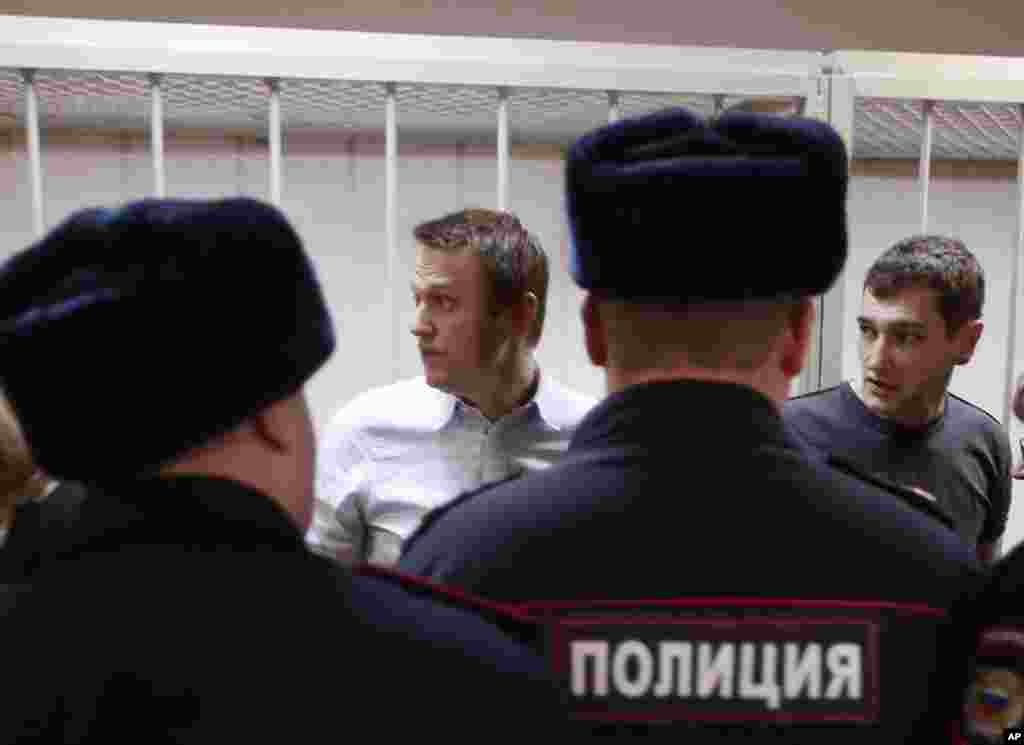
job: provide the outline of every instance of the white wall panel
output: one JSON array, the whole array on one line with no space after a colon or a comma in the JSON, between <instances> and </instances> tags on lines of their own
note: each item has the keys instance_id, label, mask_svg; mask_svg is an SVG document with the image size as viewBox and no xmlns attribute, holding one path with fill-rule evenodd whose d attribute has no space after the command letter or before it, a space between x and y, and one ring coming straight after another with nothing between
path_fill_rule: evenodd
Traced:
<instances>
[{"instance_id":1,"label":"white wall panel","mask_svg":"<svg viewBox=\"0 0 1024 745\"><path fill-rule=\"evenodd\" d=\"M15 250L28 244L33 238L29 166L25 148L24 138L11 131L0 132L0 191L3 195L0 205L0 258L5 258Z\"/></svg>"},{"instance_id":2,"label":"white wall panel","mask_svg":"<svg viewBox=\"0 0 1024 745\"><path fill-rule=\"evenodd\" d=\"M601 396L605 388L602 371L589 363L584 346L580 310L584 293L572 282L568 272L570 238L566 218L563 190L564 177L562 160L552 155L538 157L523 157L512 161L510 179L511 209L517 213L526 226L539 237L549 258L549 298L543 335L536 355L542 367L577 388L594 396Z\"/></svg>"}]
</instances>

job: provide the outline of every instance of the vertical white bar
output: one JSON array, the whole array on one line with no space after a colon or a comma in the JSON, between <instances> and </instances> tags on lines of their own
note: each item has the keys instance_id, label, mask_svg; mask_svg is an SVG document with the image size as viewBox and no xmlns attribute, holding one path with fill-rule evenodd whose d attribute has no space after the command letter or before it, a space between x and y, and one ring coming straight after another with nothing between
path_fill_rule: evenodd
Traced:
<instances>
[{"instance_id":1,"label":"vertical white bar","mask_svg":"<svg viewBox=\"0 0 1024 745\"><path fill-rule=\"evenodd\" d=\"M1015 382L1017 319L1024 310L1024 300L1021 296L1020 281L1024 259L1024 105L1020 105L1018 112L1021 118L1018 134L1018 212L1010 287L1010 305L1011 311L1008 323L1007 355L1006 359L1004 407L1002 422L1008 433L1012 435L1013 417L1011 405Z\"/></svg>"},{"instance_id":2,"label":"vertical white bar","mask_svg":"<svg viewBox=\"0 0 1024 745\"><path fill-rule=\"evenodd\" d=\"M830 77L833 68L823 61L822 69L819 74L809 77L805 83L805 95L797 99L796 112L797 116L827 121L829 116Z\"/></svg>"},{"instance_id":3,"label":"vertical white bar","mask_svg":"<svg viewBox=\"0 0 1024 745\"><path fill-rule=\"evenodd\" d=\"M841 314L843 278L840 277L833 288L825 295L814 298L815 315L810 342L804 366L799 376L792 381L790 389L791 396L814 392L826 386L821 382L827 377L830 381L842 373L826 373L824 337L827 331L839 336L835 349L829 349L829 353L836 354L840 359L837 367L841 368L841 357L842 319L838 315L839 324L835 323L832 317L838 307ZM831 100L832 93L831 80L831 68L823 63L821 74L808 78L805 84L805 95L798 99L797 107L799 116L830 122L832 113ZM714 98L716 115L724 105L724 97L718 94ZM845 144L849 142L849 132L840 132ZM832 125L839 131L844 125ZM835 328L829 328L830 321Z\"/></svg>"},{"instance_id":4,"label":"vertical white bar","mask_svg":"<svg viewBox=\"0 0 1024 745\"><path fill-rule=\"evenodd\" d=\"M32 201L33 229L36 236L41 237L45 231L42 174L39 112L34 70L25 70L23 74L26 86L26 120L27 140L29 155Z\"/></svg>"},{"instance_id":5,"label":"vertical white bar","mask_svg":"<svg viewBox=\"0 0 1024 745\"><path fill-rule=\"evenodd\" d=\"M608 91L607 93L609 109L608 118L608 123L615 123L621 118L620 105L620 94L616 91Z\"/></svg>"},{"instance_id":6,"label":"vertical white bar","mask_svg":"<svg viewBox=\"0 0 1024 745\"><path fill-rule=\"evenodd\" d=\"M268 121L269 129L268 136L270 153L269 184L271 202L276 206L280 207L281 203L281 121L280 82L276 79L267 79L267 84L269 91L269 114Z\"/></svg>"},{"instance_id":7,"label":"vertical white bar","mask_svg":"<svg viewBox=\"0 0 1024 745\"><path fill-rule=\"evenodd\" d=\"M847 298L846 292L848 272L844 268L830 290L820 297L817 306L819 319L816 325L816 343L814 351L814 364L817 369L817 379L805 392L832 387L843 381L843 361L846 344L849 340L849 333L853 328L850 308L856 309L860 303L860 276L852 297ZM843 139L847 149L848 162L852 165L854 145L856 104L857 96L855 77L834 72L825 79L828 121ZM854 226L848 224L848 231L852 237L856 232ZM851 255L855 248L850 244L848 251Z\"/></svg>"},{"instance_id":8,"label":"vertical white bar","mask_svg":"<svg viewBox=\"0 0 1024 745\"><path fill-rule=\"evenodd\" d=\"M509 164L510 149L509 132L508 89L501 86L498 90L497 132L497 209L503 211L508 210Z\"/></svg>"},{"instance_id":9,"label":"vertical white bar","mask_svg":"<svg viewBox=\"0 0 1024 745\"><path fill-rule=\"evenodd\" d=\"M162 84L162 76L158 74L149 75L151 98L151 146L154 177L154 195L159 198L163 198L166 193L166 186L164 162L164 130Z\"/></svg>"},{"instance_id":10,"label":"vertical white bar","mask_svg":"<svg viewBox=\"0 0 1024 745\"><path fill-rule=\"evenodd\" d=\"M933 136L934 118L934 101L924 101L924 131L921 149L919 170L921 195L921 233L927 233L929 216L928 209L929 200L930 166Z\"/></svg>"},{"instance_id":11,"label":"vertical white bar","mask_svg":"<svg viewBox=\"0 0 1024 745\"><path fill-rule=\"evenodd\" d=\"M389 330L391 341L392 379L397 380L400 374L399 363L399 335L398 292L399 272L397 198L398 162L397 99L397 85L388 82L385 86L386 92L386 159L385 164L386 186L385 199L387 258L387 272L389 292Z\"/></svg>"}]
</instances>

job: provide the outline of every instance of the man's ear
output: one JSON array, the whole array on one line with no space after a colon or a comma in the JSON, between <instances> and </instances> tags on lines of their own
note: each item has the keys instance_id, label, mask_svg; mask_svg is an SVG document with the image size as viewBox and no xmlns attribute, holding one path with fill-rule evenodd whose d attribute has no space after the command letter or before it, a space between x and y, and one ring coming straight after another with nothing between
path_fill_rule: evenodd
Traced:
<instances>
[{"instance_id":1,"label":"man's ear","mask_svg":"<svg viewBox=\"0 0 1024 745\"><path fill-rule=\"evenodd\" d=\"M606 328L601 313L600 302L592 293L588 292L584 299L581 310L581 317L584 329L584 338L586 350L591 363L599 367L606 367L608 360L608 349L606 335Z\"/></svg>"},{"instance_id":2,"label":"man's ear","mask_svg":"<svg viewBox=\"0 0 1024 745\"><path fill-rule=\"evenodd\" d=\"M515 307L515 315L514 320L515 326L514 331L517 336L524 337L529 337L533 328L536 317L539 310L539 301L535 293L528 291L522 297Z\"/></svg>"},{"instance_id":3,"label":"man's ear","mask_svg":"<svg viewBox=\"0 0 1024 745\"><path fill-rule=\"evenodd\" d=\"M536 295L531 292L525 292L518 301L510 305L497 307L495 315L497 320L508 336L513 337L528 337L530 333L538 308L538 301Z\"/></svg>"},{"instance_id":4,"label":"man's ear","mask_svg":"<svg viewBox=\"0 0 1024 745\"><path fill-rule=\"evenodd\" d=\"M795 303L788 314L781 342L784 346L780 358L780 366L787 379L791 379L797 376L803 370L810 344L814 322L815 308L813 300L809 298L803 298Z\"/></svg>"},{"instance_id":5,"label":"man's ear","mask_svg":"<svg viewBox=\"0 0 1024 745\"><path fill-rule=\"evenodd\" d=\"M976 347L984 328L984 323L980 320L970 320L963 324L962 328L956 332L956 337L958 349L958 356L956 360L956 364L960 365L968 363L972 358Z\"/></svg>"}]
</instances>

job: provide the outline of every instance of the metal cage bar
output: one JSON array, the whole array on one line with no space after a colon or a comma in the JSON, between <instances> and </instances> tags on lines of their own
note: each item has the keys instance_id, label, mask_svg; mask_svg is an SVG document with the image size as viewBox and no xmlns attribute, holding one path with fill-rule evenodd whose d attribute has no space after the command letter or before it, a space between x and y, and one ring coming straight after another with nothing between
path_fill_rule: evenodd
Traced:
<instances>
[{"instance_id":1,"label":"metal cage bar","mask_svg":"<svg viewBox=\"0 0 1024 745\"><path fill-rule=\"evenodd\" d=\"M387 261L387 274L390 291L388 307L391 335L392 380L397 380L400 375L399 352L397 289L400 269L398 247L398 167L397 84L388 82L385 86L386 95L385 108L385 214Z\"/></svg>"},{"instance_id":2,"label":"metal cage bar","mask_svg":"<svg viewBox=\"0 0 1024 745\"><path fill-rule=\"evenodd\" d=\"M497 208L504 211L508 209L510 143L509 128L509 92L507 88L501 86L498 90L497 126Z\"/></svg>"},{"instance_id":3,"label":"metal cage bar","mask_svg":"<svg viewBox=\"0 0 1024 745\"><path fill-rule=\"evenodd\" d=\"M1020 280L1024 258L1024 104L1018 107L1021 118L1018 134L1017 186L1018 190L1017 212L1017 229L1014 245L1014 260L1012 266L1010 286L1010 312L1008 326L1007 350L1005 370L1005 393L1003 400L1002 422L1008 433L1012 431L1014 417L1012 411L1012 397L1015 385L1014 376L1016 361L1018 318L1024 311L1024 299L1021 295Z\"/></svg>"},{"instance_id":4,"label":"metal cage bar","mask_svg":"<svg viewBox=\"0 0 1024 745\"><path fill-rule=\"evenodd\" d=\"M150 135L154 177L154 196L158 198L164 197L166 193L166 186L164 156L165 143L164 138L164 126L162 76L152 73L149 77L151 100Z\"/></svg>"},{"instance_id":5,"label":"metal cage bar","mask_svg":"<svg viewBox=\"0 0 1024 745\"><path fill-rule=\"evenodd\" d=\"M934 101L923 101L924 128L919 161L919 178L921 198L921 233L927 233L929 216L930 169L934 131Z\"/></svg>"},{"instance_id":6,"label":"metal cage bar","mask_svg":"<svg viewBox=\"0 0 1024 745\"><path fill-rule=\"evenodd\" d=\"M615 123L621 118L620 105L620 94L616 91L607 91L608 105L608 123Z\"/></svg>"},{"instance_id":7,"label":"metal cage bar","mask_svg":"<svg viewBox=\"0 0 1024 745\"><path fill-rule=\"evenodd\" d=\"M280 207L282 195L282 138L280 80L271 78L267 80L269 94L268 105L268 139L270 160L269 165L269 189L270 201L276 206Z\"/></svg>"},{"instance_id":8,"label":"metal cage bar","mask_svg":"<svg viewBox=\"0 0 1024 745\"><path fill-rule=\"evenodd\" d=\"M33 228L34 233L37 237L41 237L45 231L44 204L42 173L40 124L38 102L38 95L34 70L27 70L23 72L26 89L25 94L27 147L29 155L32 204Z\"/></svg>"}]
</instances>

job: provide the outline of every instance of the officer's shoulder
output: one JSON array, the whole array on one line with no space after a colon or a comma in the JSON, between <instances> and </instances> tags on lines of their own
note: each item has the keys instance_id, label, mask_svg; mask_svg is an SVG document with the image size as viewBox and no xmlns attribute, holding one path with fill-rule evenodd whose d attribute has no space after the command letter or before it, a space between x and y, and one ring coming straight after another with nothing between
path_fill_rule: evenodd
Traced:
<instances>
[{"instance_id":1,"label":"officer's shoulder","mask_svg":"<svg viewBox=\"0 0 1024 745\"><path fill-rule=\"evenodd\" d=\"M828 402L837 396L840 390L841 385L835 385L830 387L809 392L788 398L784 403L784 408L797 408L819 404Z\"/></svg>"},{"instance_id":2,"label":"officer's shoulder","mask_svg":"<svg viewBox=\"0 0 1024 745\"><path fill-rule=\"evenodd\" d=\"M987 425L1002 429L1002 425L999 419L986 410L966 399L951 392L948 392L948 396L952 400L953 404L959 408L961 412L967 413L969 416L976 417Z\"/></svg>"},{"instance_id":3,"label":"officer's shoulder","mask_svg":"<svg viewBox=\"0 0 1024 745\"><path fill-rule=\"evenodd\" d=\"M568 387L560 381L551 377L547 377L544 382L545 390L545 399L542 403L547 404L547 410L542 412L546 419L550 419L561 428L574 428L585 415L599 403L599 399Z\"/></svg>"},{"instance_id":4,"label":"officer's shoulder","mask_svg":"<svg viewBox=\"0 0 1024 745\"><path fill-rule=\"evenodd\" d=\"M936 521L955 534L956 530L955 520L935 500L905 485L896 482L862 467L854 461L840 454L829 453L825 461L828 466L852 477L857 481L867 484L898 499L905 504Z\"/></svg>"},{"instance_id":5,"label":"officer's shoulder","mask_svg":"<svg viewBox=\"0 0 1024 745\"><path fill-rule=\"evenodd\" d=\"M388 586L393 593L400 590L405 597L415 597L420 602L449 608L458 613L466 613L468 618L482 619L515 639L535 645L540 641L543 629L539 621L531 616L505 604L497 603L450 585L442 584L427 578L407 573L395 568L364 564L352 569L357 581L369 581Z\"/></svg>"},{"instance_id":6,"label":"officer's shoulder","mask_svg":"<svg viewBox=\"0 0 1024 745\"><path fill-rule=\"evenodd\" d=\"M459 696L486 699L489 706L502 706L501 695L527 701L527 707L540 706L539 719L557 716L560 699L555 683L542 658L533 650L542 643L544 628L539 622L523 613L454 588L391 569L366 565L355 568L347 581L347 601L351 610L372 632L375 642L383 639L392 652L398 645L405 660L414 659L420 668L411 673L412 677L432 678L435 663L448 664L453 669Z\"/></svg>"},{"instance_id":7,"label":"officer's shoulder","mask_svg":"<svg viewBox=\"0 0 1024 745\"><path fill-rule=\"evenodd\" d=\"M831 438L835 436L835 427L841 426L844 420L841 384L835 386L803 394L786 400L781 408L782 416L791 435L797 435L797 439L812 447L822 448L830 443Z\"/></svg>"},{"instance_id":8,"label":"officer's shoulder","mask_svg":"<svg viewBox=\"0 0 1024 745\"><path fill-rule=\"evenodd\" d=\"M421 537L428 532L441 520L446 516L464 506L469 504L498 487L514 482L521 478L521 474L514 474L501 480L490 482L474 489L463 492L448 502L430 511L422 520L417 528L406 540L404 546L404 551L408 552Z\"/></svg>"}]
</instances>

